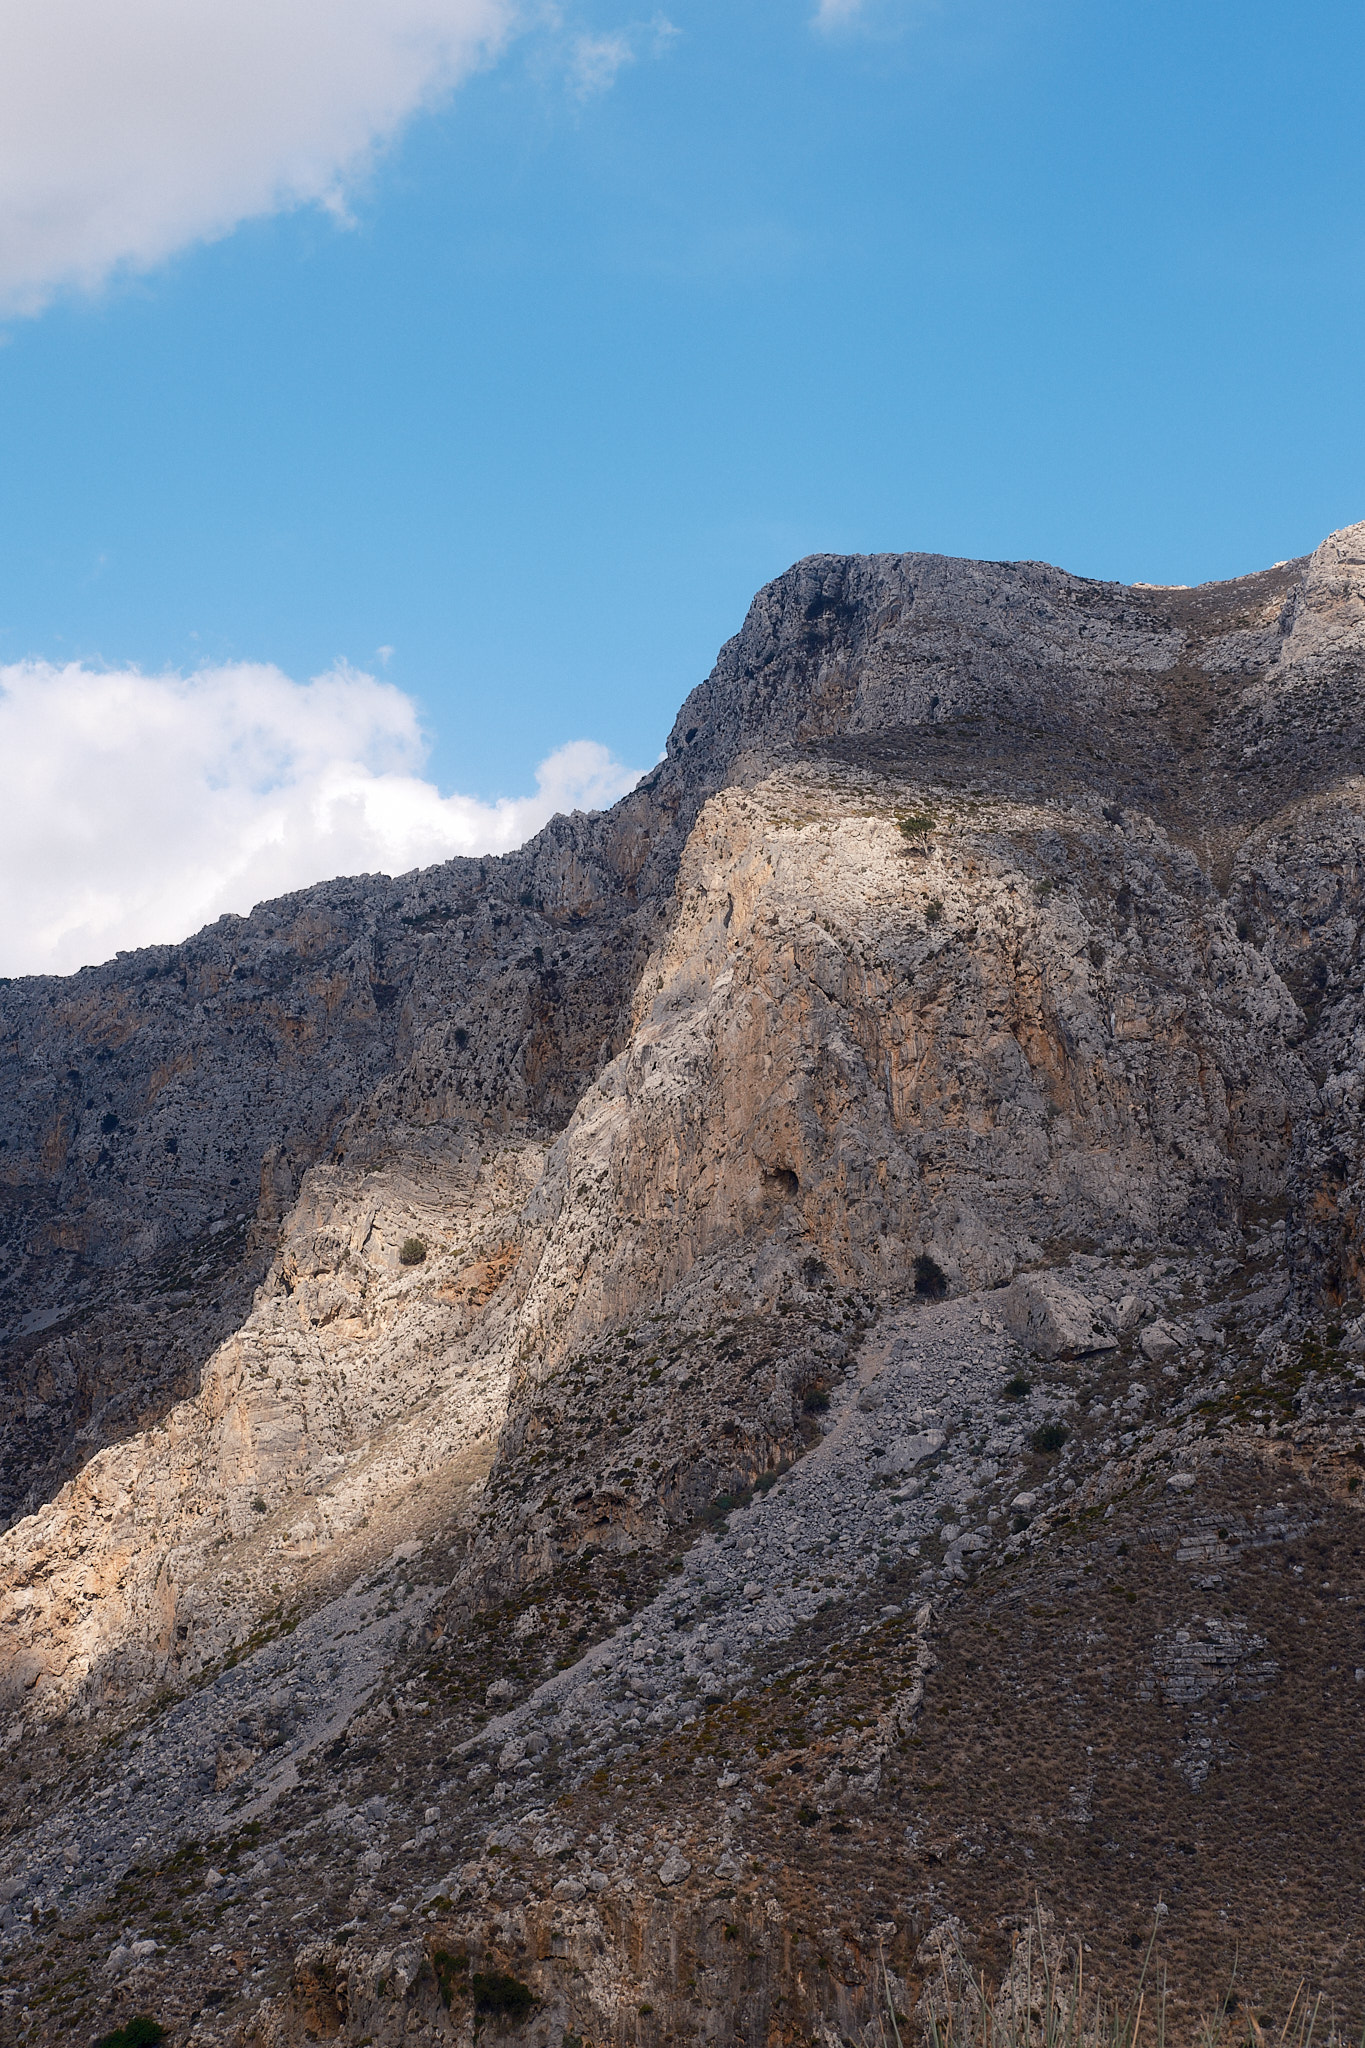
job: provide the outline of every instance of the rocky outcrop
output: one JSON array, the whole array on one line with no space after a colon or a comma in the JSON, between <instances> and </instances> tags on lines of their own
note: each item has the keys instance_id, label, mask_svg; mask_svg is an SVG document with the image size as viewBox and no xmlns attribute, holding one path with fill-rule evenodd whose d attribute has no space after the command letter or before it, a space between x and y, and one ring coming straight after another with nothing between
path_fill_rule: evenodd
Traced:
<instances>
[{"instance_id":1,"label":"rocky outcrop","mask_svg":"<svg viewBox=\"0 0 1365 2048\"><path fill-rule=\"evenodd\" d=\"M321 1814L339 1801L348 1848L314 1948L272 1952L269 2009L235 1991L231 2024L201 2008L196 2038L225 2040L474 2025L480 2000L451 1959L474 1955L511 1983L537 1955L535 2038L597 2037L649 2012L660 1942L686 1938L704 1996L671 1979L669 2025L719 2031L726 1897L767 1973L744 2007L753 2025L875 2031L878 1941L908 2013L919 1944L905 1897L851 1932L838 1994L786 1926L793 1901L747 1897L754 1785L655 1815L649 1844L604 1809L566 1872L548 1809L587 1809L630 1759L700 1754L701 1717L779 1698L850 1635L883 1629L895 1685L857 1709L823 1692L763 1739L800 1783L801 1828L870 1827L875 1793L900 1773L938 1660L933 1615L1051 1554L1072 1512L1101 1517L1147 1485L1193 1515L1202 1429L1250 1459L1311 1411L1328 1461L1349 1454L1360 1265L1361 793L1349 764L1365 702L1365 529L1351 529L1302 562L1188 593L1093 584L1041 565L814 557L768 588L680 716L661 766L610 814L557 821L516 856L310 890L175 947L0 992L11 1075L5 1138L9 1532L0 1541L0 1670L12 1788L38 1728L83 1761L47 1816L9 1809L10 1942L23 1913L95 1914L152 1842L192 1839L240 1871L247 1824L322 1859ZM375 1916L410 1922L419 1904L442 1934L381 1962ZM400 1847L377 1823L407 1772L431 1793ZM155 1968L130 1920L112 1983ZM216 1865L213 1914L233 1925L236 1878ZM520 1898L496 1882L494 1849L521 1857ZM811 1833L833 1886L841 1837Z\"/></svg>"}]
</instances>

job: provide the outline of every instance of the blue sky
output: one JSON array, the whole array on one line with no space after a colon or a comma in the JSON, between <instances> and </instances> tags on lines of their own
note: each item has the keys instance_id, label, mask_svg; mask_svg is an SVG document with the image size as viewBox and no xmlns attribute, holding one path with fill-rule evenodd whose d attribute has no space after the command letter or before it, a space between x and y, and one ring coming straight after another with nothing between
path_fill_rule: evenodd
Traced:
<instances>
[{"instance_id":1,"label":"blue sky","mask_svg":"<svg viewBox=\"0 0 1365 2048\"><path fill-rule=\"evenodd\" d=\"M1043 557L1090 575L1188 583L1265 566L1365 513L1365 382L1361 377L1364 18L1357 4L1084 6L1077 0L865 0L814 19L814 0L672 0L657 14L586 3L509 19L498 51L430 106L390 122L388 146L323 205L266 207L210 241L187 229L162 260L136 257L92 290L33 291L6 322L0 374L0 663L156 673L254 662L301 681L345 663L395 684L414 702L429 745L420 770L445 793L514 797L563 743L590 738L639 769L656 757L675 711L764 581L809 552L925 549L990 557Z\"/></svg>"}]
</instances>

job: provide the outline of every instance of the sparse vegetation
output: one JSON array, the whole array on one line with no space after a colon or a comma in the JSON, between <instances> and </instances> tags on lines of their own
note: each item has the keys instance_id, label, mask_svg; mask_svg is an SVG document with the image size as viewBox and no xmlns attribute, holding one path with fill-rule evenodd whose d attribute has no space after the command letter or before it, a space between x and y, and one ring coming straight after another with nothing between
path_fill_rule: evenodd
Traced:
<instances>
[{"instance_id":1,"label":"sparse vegetation","mask_svg":"<svg viewBox=\"0 0 1365 2048\"><path fill-rule=\"evenodd\" d=\"M449 2009L456 1989L466 1988L461 1980L469 1978L470 1960L467 1952L454 1953L438 1947L432 1952L431 1962L443 2004Z\"/></svg>"},{"instance_id":2,"label":"sparse vegetation","mask_svg":"<svg viewBox=\"0 0 1365 2048\"><path fill-rule=\"evenodd\" d=\"M523 2019L530 2013L535 2001L530 1987L510 1974L503 1972L474 1972L470 1978L476 2012L510 2020Z\"/></svg>"},{"instance_id":3,"label":"sparse vegetation","mask_svg":"<svg viewBox=\"0 0 1365 2048\"><path fill-rule=\"evenodd\" d=\"M166 2030L160 2023L144 2015L135 2017L124 2026L103 2035L95 2044L95 2048L155 2048L166 2040Z\"/></svg>"},{"instance_id":4,"label":"sparse vegetation","mask_svg":"<svg viewBox=\"0 0 1365 2048\"><path fill-rule=\"evenodd\" d=\"M1084 1948L1078 1941L1073 1949L1049 1933L1050 1917L1039 1908L1036 1919L1021 1935L1009 1970L994 1995L960 1953L941 1956L938 1978L925 1984L925 2040L928 2048L1139 2048L1139 2043L1164 2048L1173 2031L1164 1969L1154 1985L1152 1963L1160 1919L1148 1940L1136 1984L1126 2004L1115 2003L1087 1986ZM1206 2048L1310 2048L1316 2037L1333 2044L1342 2040L1333 2014L1324 2033L1322 2002L1299 1983L1281 2023L1265 2012L1257 2013L1238 1991L1234 1974L1212 2012L1176 2036ZM906 2017L895 2010L891 1977L882 1960L883 1994L889 2026L881 2038L906 2048Z\"/></svg>"},{"instance_id":5,"label":"sparse vegetation","mask_svg":"<svg viewBox=\"0 0 1365 2048\"><path fill-rule=\"evenodd\" d=\"M402 1243L399 1254L400 1263L405 1266L415 1266L424 1262L427 1256L428 1248L425 1240L416 1236L408 1236Z\"/></svg>"}]
</instances>

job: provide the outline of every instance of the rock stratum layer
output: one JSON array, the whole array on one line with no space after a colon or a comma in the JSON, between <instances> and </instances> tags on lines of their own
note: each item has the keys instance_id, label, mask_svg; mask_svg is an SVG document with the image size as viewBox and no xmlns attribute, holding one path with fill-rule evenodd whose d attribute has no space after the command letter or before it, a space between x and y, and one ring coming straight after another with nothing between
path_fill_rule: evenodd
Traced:
<instances>
[{"instance_id":1,"label":"rock stratum layer","mask_svg":"<svg viewBox=\"0 0 1365 2048\"><path fill-rule=\"evenodd\" d=\"M817 556L769 586L679 717L661 765L610 813L557 819L516 855L327 884L101 968L2 987L0 1712L4 1730L0 2024L15 2041L70 2041L153 2011L177 2043L469 2041L488 2026L535 2044L881 2042L889 2022L921 2030L945 1982L1002 1974L1032 1910L1057 1954L1124 1996L1154 1919L1178 2011L1221 1997L1236 1953L1256 2010L1301 1972L1358 2026L1365 2014L1358 1829L1365 1369L1362 1215L1365 526L1262 574L1188 591L1098 584L1042 565Z\"/></svg>"}]
</instances>

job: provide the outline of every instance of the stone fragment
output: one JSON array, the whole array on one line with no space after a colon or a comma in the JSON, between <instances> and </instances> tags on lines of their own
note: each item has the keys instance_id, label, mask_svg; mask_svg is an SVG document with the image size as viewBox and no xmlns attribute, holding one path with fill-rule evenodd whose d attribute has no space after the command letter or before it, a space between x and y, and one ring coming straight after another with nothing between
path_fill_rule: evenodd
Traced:
<instances>
[{"instance_id":1,"label":"stone fragment","mask_svg":"<svg viewBox=\"0 0 1365 2048\"><path fill-rule=\"evenodd\" d=\"M683 1880L690 1874L691 1864L675 1845L671 1847L658 1869L658 1876L663 1884L671 1886Z\"/></svg>"},{"instance_id":2,"label":"stone fragment","mask_svg":"<svg viewBox=\"0 0 1365 2048\"><path fill-rule=\"evenodd\" d=\"M1180 1338L1174 1327L1164 1320L1159 1319L1149 1324L1143 1331L1139 1339L1139 1347L1146 1358L1153 1363L1161 1362L1169 1358L1180 1348Z\"/></svg>"},{"instance_id":3,"label":"stone fragment","mask_svg":"<svg viewBox=\"0 0 1365 2048\"><path fill-rule=\"evenodd\" d=\"M1116 1349L1117 1341L1098 1310L1086 1297L1052 1273L1037 1273L1017 1278L1004 1293L1002 1301L1003 1319L1011 1335L1034 1355L1044 1360L1069 1359Z\"/></svg>"},{"instance_id":4,"label":"stone fragment","mask_svg":"<svg viewBox=\"0 0 1365 2048\"><path fill-rule=\"evenodd\" d=\"M915 1466L941 1448L945 1440L944 1431L930 1429L900 1438L890 1445L883 1456L874 1467L879 1476L895 1477L910 1473Z\"/></svg>"}]
</instances>

